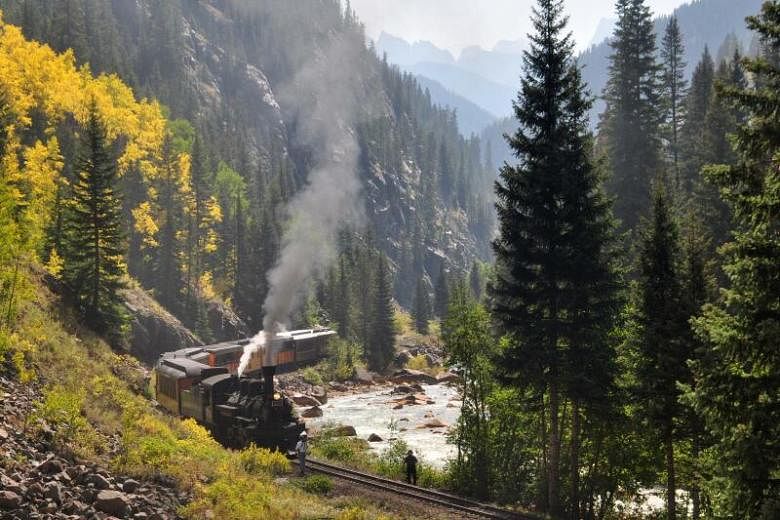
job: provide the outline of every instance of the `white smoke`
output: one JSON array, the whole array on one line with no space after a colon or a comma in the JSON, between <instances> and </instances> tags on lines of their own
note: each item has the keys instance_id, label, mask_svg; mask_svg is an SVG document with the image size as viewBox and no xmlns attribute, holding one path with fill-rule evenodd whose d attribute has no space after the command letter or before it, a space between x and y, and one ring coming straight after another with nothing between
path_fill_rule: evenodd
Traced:
<instances>
[{"instance_id":1,"label":"white smoke","mask_svg":"<svg viewBox=\"0 0 780 520\"><path fill-rule=\"evenodd\" d=\"M357 171L359 149L353 129L359 98L354 78L361 77L351 72L362 57L362 50L355 48L354 42L339 41L312 58L296 75L292 84L281 90L285 106L296 107L299 128L297 145L314 151L315 168L310 172L306 185L290 202L287 208L287 220L281 243L281 251L276 265L268 274L269 290L263 306L264 314L263 330L245 347L238 373L242 374L252 354L265 346L264 365L275 364L272 338L281 328L289 325L290 318L298 307L311 281L320 277L335 256L338 231L346 225L358 225L363 215L361 184Z\"/></svg>"}]
</instances>

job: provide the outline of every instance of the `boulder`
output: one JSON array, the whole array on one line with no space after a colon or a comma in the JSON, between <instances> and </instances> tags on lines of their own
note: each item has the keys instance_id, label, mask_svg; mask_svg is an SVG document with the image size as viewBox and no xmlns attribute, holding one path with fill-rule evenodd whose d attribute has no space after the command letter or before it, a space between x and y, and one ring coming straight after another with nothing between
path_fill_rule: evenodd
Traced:
<instances>
[{"instance_id":1,"label":"boulder","mask_svg":"<svg viewBox=\"0 0 780 520\"><path fill-rule=\"evenodd\" d=\"M86 479L86 484L92 484L97 490L105 490L111 488L110 482L103 476L97 473L89 475Z\"/></svg>"},{"instance_id":2,"label":"boulder","mask_svg":"<svg viewBox=\"0 0 780 520\"><path fill-rule=\"evenodd\" d=\"M357 435L355 428L352 426L347 425L345 426L338 426L331 429L327 430L327 434L334 437L349 437Z\"/></svg>"},{"instance_id":3,"label":"boulder","mask_svg":"<svg viewBox=\"0 0 780 520\"><path fill-rule=\"evenodd\" d=\"M38 467L38 471L43 474L50 475L59 473L63 471L63 465L58 459L50 458L41 463Z\"/></svg>"},{"instance_id":4,"label":"boulder","mask_svg":"<svg viewBox=\"0 0 780 520\"><path fill-rule=\"evenodd\" d=\"M322 417L323 413L322 409L318 406L314 406L306 410L301 413L301 417L308 418L315 418Z\"/></svg>"},{"instance_id":5,"label":"boulder","mask_svg":"<svg viewBox=\"0 0 780 520\"><path fill-rule=\"evenodd\" d=\"M401 403L399 403L392 406L393 411L394 410L398 410L403 408L405 406Z\"/></svg>"},{"instance_id":6,"label":"boulder","mask_svg":"<svg viewBox=\"0 0 780 520\"><path fill-rule=\"evenodd\" d=\"M15 493L8 490L0 491L0 509L12 510L20 507L22 503L22 497Z\"/></svg>"},{"instance_id":7,"label":"boulder","mask_svg":"<svg viewBox=\"0 0 780 520\"><path fill-rule=\"evenodd\" d=\"M409 369L404 369L395 372L392 379L394 382L401 383L412 383L429 384L433 385L438 383L439 381L434 377L421 371Z\"/></svg>"},{"instance_id":8,"label":"boulder","mask_svg":"<svg viewBox=\"0 0 780 520\"><path fill-rule=\"evenodd\" d=\"M341 392L345 392L349 391L349 387L343 384L336 382L329 382L328 384L334 391Z\"/></svg>"},{"instance_id":9,"label":"boulder","mask_svg":"<svg viewBox=\"0 0 780 520\"><path fill-rule=\"evenodd\" d=\"M301 394L293 394L290 398L296 406L307 407L319 407L322 403L316 399L316 398Z\"/></svg>"},{"instance_id":10,"label":"boulder","mask_svg":"<svg viewBox=\"0 0 780 520\"><path fill-rule=\"evenodd\" d=\"M452 372L445 372L438 375L437 380L441 383L456 383L462 380L461 379L460 376Z\"/></svg>"},{"instance_id":11,"label":"boulder","mask_svg":"<svg viewBox=\"0 0 780 520\"><path fill-rule=\"evenodd\" d=\"M359 384L368 385L372 385L374 382L375 374L372 372L362 367L356 367L355 372L353 376L353 380Z\"/></svg>"},{"instance_id":12,"label":"boulder","mask_svg":"<svg viewBox=\"0 0 780 520\"><path fill-rule=\"evenodd\" d=\"M394 394L409 394L413 392L414 392L414 390L411 386L407 385L397 385L399 386L395 386L391 393Z\"/></svg>"},{"instance_id":13,"label":"boulder","mask_svg":"<svg viewBox=\"0 0 780 520\"><path fill-rule=\"evenodd\" d=\"M95 508L103 512L120 517L126 516L130 510L130 503L127 496L120 492L109 490L102 490L97 495L94 505Z\"/></svg>"},{"instance_id":14,"label":"boulder","mask_svg":"<svg viewBox=\"0 0 780 520\"><path fill-rule=\"evenodd\" d=\"M44 497L53 501L58 504L62 504L62 485L58 482L53 481L46 484L44 490Z\"/></svg>"},{"instance_id":15,"label":"boulder","mask_svg":"<svg viewBox=\"0 0 780 520\"><path fill-rule=\"evenodd\" d=\"M417 428L446 428L448 425L439 419L434 418L427 421Z\"/></svg>"},{"instance_id":16,"label":"boulder","mask_svg":"<svg viewBox=\"0 0 780 520\"><path fill-rule=\"evenodd\" d=\"M133 493L140 487L140 483L133 479L129 479L124 482L122 486L122 490L126 493Z\"/></svg>"},{"instance_id":17,"label":"boulder","mask_svg":"<svg viewBox=\"0 0 780 520\"><path fill-rule=\"evenodd\" d=\"M397 366L402 367L406 365L413 357L408 350L403 350L396 355L394 362Z\"/></svg>"},{"instance_id":18,"label":"boulder","mask_svg":"<svg viewBox=\"0 0 780 520\"><path fill-rule=\"evenodd\" d=\"M380 436L374 433L372 433L368 438L367 440L370 442L382 442L383 440Z\"/></svg>"},{"instance_id":19,"label":"boulder","mask_svg":"<svg viewBox=\"0 0 780 520\"><path fill-rule=\"evenodd\" d=\"M327 393L324 387L316 385L314 385L309 393L312 397L318 401L323 404L327 403Z\"/></svg>"}]
</instances>

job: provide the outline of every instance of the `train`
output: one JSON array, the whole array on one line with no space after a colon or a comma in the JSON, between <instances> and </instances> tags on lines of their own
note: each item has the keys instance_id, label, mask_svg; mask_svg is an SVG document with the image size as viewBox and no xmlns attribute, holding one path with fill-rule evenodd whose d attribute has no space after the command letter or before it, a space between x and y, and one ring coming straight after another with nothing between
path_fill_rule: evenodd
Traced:
<instances>
[{"instance_id":1,"label":"train","mask_svg":"<svg viewBox=\"0 0 780 520\"><path fill-rule=\"evenodd\" d=\"M252 444L286 452L292 451L300 434L305 428L304 422L295 414L291 401L274 387L274 375L317 362L325 356L328 339L337 334L330 329L318 328L277 333L270 342L274 355L268 360L263 347L253 354L241 377L237 373L240 359L249 340L242 340L201 347L192 347L162 354L153 369L153 385L157 402L169 412L182 418L192 418L209 430L217 441L230 448L242 448Z\"/></svg>"}]
</instances>

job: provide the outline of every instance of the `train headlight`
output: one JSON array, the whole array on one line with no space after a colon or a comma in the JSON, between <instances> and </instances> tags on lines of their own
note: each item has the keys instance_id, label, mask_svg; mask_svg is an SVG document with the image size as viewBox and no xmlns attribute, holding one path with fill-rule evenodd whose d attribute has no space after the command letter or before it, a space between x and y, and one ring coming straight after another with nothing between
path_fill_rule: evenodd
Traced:
<instances>
[{"instance_id":1,"label":"train headlight","mask_svg":"<svg viewBox=\"0 0 780 520\"><path fill-rule=\"evenodd\" d=\"M273 397L274 400L280 400L281 398L281 394L277 393L275 393Z\"/></svg>"}]
</instances>

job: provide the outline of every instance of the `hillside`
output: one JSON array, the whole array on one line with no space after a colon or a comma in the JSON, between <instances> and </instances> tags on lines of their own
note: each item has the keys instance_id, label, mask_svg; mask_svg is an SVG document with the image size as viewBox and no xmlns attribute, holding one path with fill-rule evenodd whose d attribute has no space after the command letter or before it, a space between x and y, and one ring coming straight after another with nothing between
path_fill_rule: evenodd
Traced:
<instances>
[{"instance_id":1,"label":"hillside","mask_svg":"<svg viewBox=\"0 0 780 520\"><path fill-rule=\"evenodd\" d=\"M690 77L706 46L710 49L711 53L716 56L727 35L734 34L746 51L750 47L751 37L744 21L746 17L759 11L763 0L695 0L676 9L673 14L677 17L682 35L687 66L686 77ZM583 78L588 84L593 95L600 97L607 81L608 61L611 51L608 41L601 41L581 54L579 58L580 64L583 68ZM661 36L669 19L667 15L655 19L655 33ZM600 100L595 104L591 114L591 121L595 124L605 105Z\"/></svg>"},{"instance_id":2,"label":"hillside","mask_svg":"<svg viewBox=\"0 0 780 520\"><path fill-rule=\"evenodd\" d=\"M437 104L448 107L456 111L459 131L465 136L473 134L479 135L482 130L495 121L495 116L478 106L468 99L453 92L445 87L440 83L425 76L417 75L416 80L422 88L427 90L430 94L432 101Z\"/></svg>"},{"instance_id":3,"label":"hillside","mask_svg":"<svg viewBox=\"0 0 780 520\"><path fill-rule=\"evenodd\" d=\"M159 99L181 123L176 143L193 156L193 171L197 181L196 230L193 240L176 243L172 251L162 251L158 235L180 236L192 214L178 212L170 230L131 222L143 216L144 197L131 175L125 211L129 221L129 271L183 322L204 337L215 336L206 323L206 302L214 298L229 301L254 330L259 329L267 287L266 274L279 258L285 215L282 208L308 183L312 170L333 159L331 153L338 149L329 130L338 126L342 135L355 140L356 197L347 196L356 217L348 222L390 258L398 302L410 306L415 282L421 276L432 287L442 261L456 271L465 271L475 258L487 258L492 194L476 148L460 137L453 112L436 108L416 81L380 59L366 46L361 26L351 13L343 13L337 1L281 3L273 1L119 2L108 0L69 0L66 11L57 10L51 2L2 0L0 6L8 20L20 24L28 37L51 44L57 51L72 48L78 63L88 63L94 72L114 71L139 92ZM159 277L159 256L193 256L194 262L170 266L173 276Z\"/></svg>"}]
</instances>

